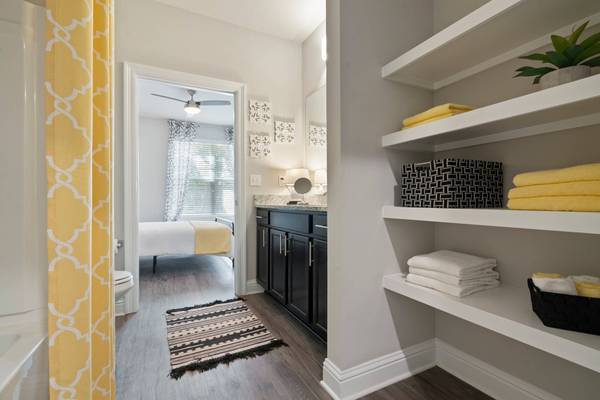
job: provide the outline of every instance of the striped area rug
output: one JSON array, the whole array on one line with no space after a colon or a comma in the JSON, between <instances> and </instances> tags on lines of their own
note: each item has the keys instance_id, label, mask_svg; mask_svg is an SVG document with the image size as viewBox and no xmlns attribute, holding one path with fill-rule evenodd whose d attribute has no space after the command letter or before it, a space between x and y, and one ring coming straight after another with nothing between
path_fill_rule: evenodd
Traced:
<instances>
[{"instance_id":1,"label":"striped area rug","mask_svg":"<svg viewBox=\"0 0 600 400\"><path fill-rule=\"evenodd\" d=\"M231 299L224 301L217 301L207 304L170 310L166 312L167 337L170 353L171 372L170 376L175 379L179 379L186 371L205 371L216 367L222 363L227 364L237 359L256 357L285 344L282 340L277 338L266 328L258 317L249 310L243 299Z\"/></svg>"}]
</instances>

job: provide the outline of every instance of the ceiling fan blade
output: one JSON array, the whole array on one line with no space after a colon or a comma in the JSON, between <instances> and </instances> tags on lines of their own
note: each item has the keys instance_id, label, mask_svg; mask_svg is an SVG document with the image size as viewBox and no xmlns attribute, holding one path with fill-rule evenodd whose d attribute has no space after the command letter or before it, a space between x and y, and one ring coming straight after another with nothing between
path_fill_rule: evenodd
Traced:
<instances>
[{"instance_id":1,"label":"ceiling fan blade","mask_svg":"<svg viewBox=\"0 0 600 400\"><path fill-rule=\"evenodd\" d=\"M184 103L187 103L187 101L163 95L154 93L150 93L154 96L155 96L172 100Z\"/></svg>"},{"instance_id":2,"label":"ceiling fan blade","mask_svg":"<svg viewBox=\"0 0 600 400\"><path fill-rule=\"evenodd\" d=\"M203 101L198 101L197 104L204 106L222 106L231 105L231 103L230 101L222 100L205 100Z\"/></svg>"}]
</instances>

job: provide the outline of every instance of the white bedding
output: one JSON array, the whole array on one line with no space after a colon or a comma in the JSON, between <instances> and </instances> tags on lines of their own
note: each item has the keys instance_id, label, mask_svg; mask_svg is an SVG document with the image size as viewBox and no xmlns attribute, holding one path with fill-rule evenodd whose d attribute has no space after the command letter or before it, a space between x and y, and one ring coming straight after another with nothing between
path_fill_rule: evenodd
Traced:
<instances>
[{"instance_id":1,"label":"white bedding","mask_svg":"<svg viewBox=\"0 0 600 400\"><path fill-rule=\"evenodd\" d=\"M143 222L139 223L139 256L148 256L171 255L179 254L182 255L195 255L195 229L189 221L170 221L168 222ZM222 254L225 256L230 256L233 254Z\"/></svg>"}]
</instances>

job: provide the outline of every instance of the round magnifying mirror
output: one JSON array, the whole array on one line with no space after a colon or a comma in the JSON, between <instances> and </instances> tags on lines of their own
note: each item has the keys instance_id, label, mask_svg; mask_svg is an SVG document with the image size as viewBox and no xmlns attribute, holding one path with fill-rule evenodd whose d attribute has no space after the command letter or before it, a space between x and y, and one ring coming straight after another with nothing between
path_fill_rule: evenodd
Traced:
<instances>
[{"instance_id":1,"label":"round magnifying mirror","mask_svg":"<svg viewBox=\"0 0 600 400\"><path fill-rule=\"evenodd\" d=\"M305 194L309 192L312 188L312 182L307 178L302 177L302 178L297 179L294 184L294 190L299 194Z\"/></svg>"}]
</instances>

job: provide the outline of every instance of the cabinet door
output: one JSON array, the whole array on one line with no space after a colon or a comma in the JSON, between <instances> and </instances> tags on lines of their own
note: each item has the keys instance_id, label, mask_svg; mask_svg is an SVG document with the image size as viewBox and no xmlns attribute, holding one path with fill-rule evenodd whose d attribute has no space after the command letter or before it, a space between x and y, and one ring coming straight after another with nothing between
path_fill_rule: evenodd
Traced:
<instances>
[{"instance_id":1,"label":"cabinet door","mask_svg":"<svg viewBox=\"0 0 600 400\"><path fill-rule=\"evenodd\" d=\"M306 323L310 323L310 287L309 246L310 241L308 237L293 234L289 234L288 247L288 309L300 319Z\"/></svg>"},{"instance_id":2,"label":"cabinet door","mask_svg":"<svg viewBox=\"0 0 600 400\"><path fill-rule=\"evenodd\" d=\"M270 277L270 282L269 293L277 300L283 304L285 304L287 300L287 270L285 249L286 233L282 231L271 229L269 233Z\"/></svg>"},{"instance_id":3,"label":"cabinet door","mask_svg":"<svg viewBox=\"0 0 600 400\"><path fill-rule=\"evenodd\" d=\"M313 260L311 261L312 269L312 283L313 309L311 325L316 332L324 339L326 339L327 323L327 242L323 240L315 239L311 242L313 246L312 251Z\"/></svg>"},{"instance_id":4,"label":"cabinet door","mask_svg":"<svg viewBox=\"0 0 600 400\"><path fill-rule=\"evenodd\" d=\"M257 281L265 290L269 290L269 245L268 228L263 226L259 225L257 229Z\"/></svg>"}]
</instances>

